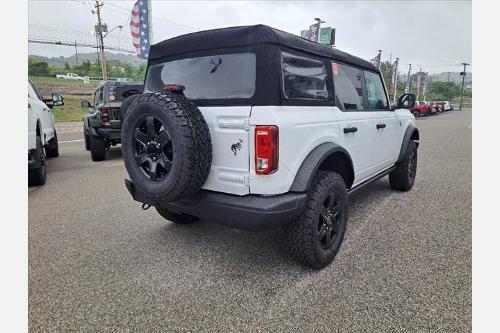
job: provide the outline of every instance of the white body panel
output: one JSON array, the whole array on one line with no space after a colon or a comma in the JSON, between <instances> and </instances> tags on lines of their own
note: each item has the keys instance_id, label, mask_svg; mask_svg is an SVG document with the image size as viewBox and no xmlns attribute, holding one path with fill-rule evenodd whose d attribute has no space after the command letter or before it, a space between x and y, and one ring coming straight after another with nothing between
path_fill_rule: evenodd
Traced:
<instances>
[{"instance_id":1,"label":"white body panel","mask_svg":"<svg viewBox=\"0 0 500 333\"><path fill-rule=\"evenodd\" d=\"M384 111L365 111L347 112L331 106L255 106L251 107L200 107L209 128L212 140L213 158L211 172L203 188L209 190L239 195L254 194L270 195L281 194L288 192L303 161L312 150L323 143L334 143L344 148L350 155L353 162L355 174L354 186L368 179L393 165L397 160L406 128L410 123L415 127L414 118L408 110ZM254 133L256 125L276 125L279 129L279 166L277 171L268 175L257 175L255 171L255 159ZM357 131L353 133L343 133L344 127L356 127ZM377 129L376 125L382 123L386 124L385 128ZM235 153L231 146L240 144Z\"/></svg>"},{"instance_id":2,"label":"white body panel","mask_svg":"<svg viewBox=\"0 0 500 333\"><path fill-rule=\"evenodd\" d=\"M210 173L206 182L203 187L204 189L240 195L244 195L249 193L249 170L250 166L249 137L248 122L251 110L251 106L215 107L199 107L209 128L212 144L212 164Z\"/></svg>"}]
</instances>

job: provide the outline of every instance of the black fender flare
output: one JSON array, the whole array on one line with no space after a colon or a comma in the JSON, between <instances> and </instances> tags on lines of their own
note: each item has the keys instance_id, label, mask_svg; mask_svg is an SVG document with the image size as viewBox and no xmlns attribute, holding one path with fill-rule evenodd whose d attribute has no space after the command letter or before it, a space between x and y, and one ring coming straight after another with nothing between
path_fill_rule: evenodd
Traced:
<instances>
[{"instance_id":1,"label":"black fender flare","mask_svg":"<svg viewBox=\"0 0 500 333\"><path fill-rule=\"evenodd\" d=\"M411 125L409 125L406 130L403 139L400 152L398 158L397 162L401 162L403 159L408 146L411 139L414 134L416 134L417 140L418 141L419 139L419 132L417 128ZM417 143L417 148L418 146L418 142Z\"/></svg>"},{"instance_id":2,"label":"black fender flare","mask_svg":"<svg viewBox=\"0 0 500 333\"><path fill-rule=\"evenodd\" d=\"M301 165L290 188L290 192L304 192L308 190L312 184L315 176L322 163L330 156L335 153L339 152L343 154L348 158L349 164L353 173L352 180L346 180L346 184L348 188L351 186L354 179L354 169L351 157L347 151L342 147L336 144L330 142L321 144L312 150L304 160Z\"/></svg>"}]
</instances>

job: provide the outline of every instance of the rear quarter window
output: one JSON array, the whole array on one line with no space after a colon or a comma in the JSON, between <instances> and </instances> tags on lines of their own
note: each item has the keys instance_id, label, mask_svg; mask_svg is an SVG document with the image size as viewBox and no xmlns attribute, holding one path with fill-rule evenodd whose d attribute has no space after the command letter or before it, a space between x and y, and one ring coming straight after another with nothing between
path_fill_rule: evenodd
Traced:
<instances>
[{"instance_id":1,"label":"rear quarter window","mask_svg":"<svg viewBox=\"0 0 500 333\"><path fill-rule=\"evenodd\" d=\"M285 98L289 99L304 100L315 100L328 101L327 79L327 75L325 66L323 62L318 60L291 54L286 52L281 52L281 63L283 87L283 91Z\"/></svg>"}]
</instances>

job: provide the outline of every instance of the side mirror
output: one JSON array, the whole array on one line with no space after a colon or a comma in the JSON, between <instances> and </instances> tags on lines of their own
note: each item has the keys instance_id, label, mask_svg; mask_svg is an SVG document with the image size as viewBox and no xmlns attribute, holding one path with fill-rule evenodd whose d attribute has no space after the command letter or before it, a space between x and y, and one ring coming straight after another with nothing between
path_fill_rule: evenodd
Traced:
<instances>
[{"instance_id":1,"label":"side mirror","mask_svg":"<svg viewBox=\"0 0 500 333\"><path fill-rule=\"evenodd\" d=\"M52 93L52 105L55 106L63 106L64 104L64 99L62 95L58 93Z\"/></svg>"},{"instance_id":2,"label":"side mirror","mask_svg":"<svg viewBox=\"0 0 500 333\"><path fill-rule=\"evenodd\" d=\"M416 97L414 94L403 94L398 98L397 107L398 108L412 109L415 105Z\"/></svg>"},{"instance_id":3,"label":"side mirror","mask_svg":"<svg viewBox=\"0 0 500 333\"><path fill-rule=\"evenodd\" d=\"M90 102L85 100L83 101L81 101L81 107L84 108L92 108L92 106Z\"/></svg>"}]
</instances>

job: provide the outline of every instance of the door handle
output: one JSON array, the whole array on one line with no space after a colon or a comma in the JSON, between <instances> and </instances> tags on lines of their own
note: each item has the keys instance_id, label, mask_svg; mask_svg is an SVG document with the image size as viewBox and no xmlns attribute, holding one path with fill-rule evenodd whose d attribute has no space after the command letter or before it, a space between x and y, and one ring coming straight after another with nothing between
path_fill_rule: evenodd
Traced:
<instances>
[{"instance_id":1,"label":"door handle","mask_svg":"<svg viewBox=\"0 0 500 333\"><path fill-rule=\"evenodd\" d=\"M347 128L343 128L343 132L346 133L353 133L357 131L357 127L345 127Z\"/></svg>"},{"instance_id":2,"label":"door handle","mask_svg":"<svg viewBox=\"0 0 500 333\"><path fill-rule=\"evenodd\" d=\"M386 124L382 123L378 124L376 126L377 129L385 128L386 126Z\"/></svg>"}]
</instances>

